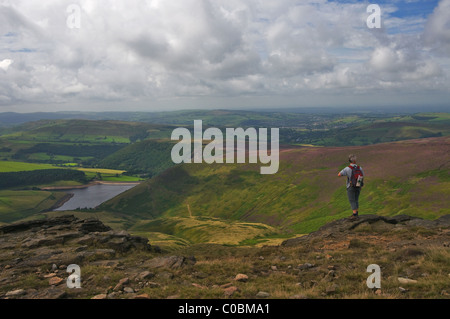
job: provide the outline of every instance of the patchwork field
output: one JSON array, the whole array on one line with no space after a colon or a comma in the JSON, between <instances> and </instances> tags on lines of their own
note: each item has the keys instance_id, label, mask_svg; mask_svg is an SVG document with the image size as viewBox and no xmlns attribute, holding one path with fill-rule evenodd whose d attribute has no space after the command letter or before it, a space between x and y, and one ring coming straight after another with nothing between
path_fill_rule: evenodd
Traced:
<instances>
[{"instance_id":1,"label":"patchwork field","mask_svg":"<svg viewBox=\"0 0 450 319\"><path fill-rule=\"evenodd\" d=\"M54 169L55 167L54 165L48 164L44 164L28 163L24 162L6 161L0 161L0 173L5 172L29 171L47 169Z\"/></svg>"}]
</instances>

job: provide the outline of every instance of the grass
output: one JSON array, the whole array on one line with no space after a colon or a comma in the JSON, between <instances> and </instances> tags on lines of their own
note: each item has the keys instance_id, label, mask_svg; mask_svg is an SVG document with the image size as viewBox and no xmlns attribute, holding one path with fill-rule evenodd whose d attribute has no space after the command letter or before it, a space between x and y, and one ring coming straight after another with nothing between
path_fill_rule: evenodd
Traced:
<instances>
[{"instance_id":1,"label":"grass","mask_svg":"<svg viewBox=\"0 0 450 319\"><path fill-rule=\"evenodd\" d=\"M99 168L78 168L75 163L68 163L62 166L71 169L76 169L85 172L87 176L92 178L98 173L102 174L103 180L107 181L122 182L131 182L143 180L141 178L133 176L129 176L121 175L126 171L122 170L118 170ZM10 172L29 171L47 169L53 169L61 167L50 164L41 164L31 163L12 161L0 161L0 172Z\"/></svg>"},{"instance_id":2,"label":"grass","mask_svg":"<svg viewBox=\"0 0 450 319\"><path fill-rule=\"evenodd\" d=\"M269 299L284 299L296 297L315 299L448 299L448 289L450 282L450 251L441 245L443 238L447 238L445 230L436 230L432 231L419 227L408 228L402 233L395 226L390 232L367 229L341 236L325 238L317 241L310 241L303 245L287 247L283 246L243 247L206 243L193 244L159 233L152 233L151 245L155 245L158 239L164 242L175 242L161 256L195 256L196 264L175 269L165 268L149 269L155 276L145 280L137 279L137 275L148 269L144 263L161 255L146 251L128 251L124 253L117 253L114 259L120 266L111 268L92 264L93 260L108 258L99 256L84 260L80 264L82 271L82 288L75 295L68 291L69 296L79 298L90 298L98 294L110 293L119 280L125 277L131 279L127 286L133 288L137 294L148 294L151 299L164 299L170 297L182 299L255 299L258 292L264 291L270 294ZM0 287L0 293L18 289L40 289L48 287L48 279L43 276L50 271L51 263L41 268L41 274L37 275L34 268L16 272L17 278ZM381 266L381 288L379 292L366 286L366 281L369 275L366 267L372 263ZM223 285L234 286L239 289L233 296L225 296ZM400 284L398 277L406 277L418 281L412 284ZM241 273L249 276L246 282L235 281L236 275ZM119 294L115 298L133 298L133 294ZM310 268L300 269L299 266L307 263L312 264ZM73 249L68 242L68 246L54 247L58 249ZM9 261L12 257L8 254L2 254ZM408 290L404 293L400 292L399 286ZM157 284L153 286L146 285L149 281ZM98 212L106 217L111 213ZM199 218L199 221L205 221L209 218ZM78 214L89 214L84 211Z\"/></svg>"},{"instance_id":3,"label":"grass","mask_svg":"<svg viewBox=\"0 0 450 319\"><path fill-rule=\"evenodd\" d=\"M147 293L152 299L165 298L175 295L180 299L209 298L254 299L259 291L269 292L271 299L285 299L298 295L314 299L330 299L334 298L345 299L361 298L366 299L423 298L446 299L444 292L450 282L450 251L436 246L424 246L422 255L407 257L404 249L397 250L387 249L385 241L374 241L364 234L359 234L358 245L348 248L348 241L334 242L336 248L323 246L323 243L294 247L282 247L268 246L260 248L250 247L233 247L209 244L200 244L181 246L168 254L173 255L196 256L197 263L192 267L172 272L175 276L173 280L161 279L157 276L151 280L161 284L159 288L144 288L138 293ZM381 266L381 294L375 294L375 290L367 288L366 281L369 275L366 270L368 265L375 263ZM218 286L228 284L238 287L239 291L230 297L225 297L223 289ZM418 280L417 284L404 285L399 283L397 278L407 275L411 278ZM249 278L247 282L238 282L233 279L239 273L246 274ZM311 269L300 270L296 267L306 263L314 265ZM396 242L400 239L387 234L387 242ZM408 289L407 293L400 293L399 286ZM414 238L423 238L421 234Z\"/></svg>"},{"instance_id":4,"label":"grass","mask_svg":"<svg viewBox=\"0 0 450 319\"><path fill-rule=\"evenodd\" d=\"M101 208L116 213L126 214L133 220L151 220L146 225L149 229L138 229L143 224L136 224L136 231L158 232L186 240L192 243L206 242L227 243L218 237L222 227L240 239L227 244L252 245L262 245L280 242L280 237L311 233L330 221L347 217L351 214L345 187L345 178L336 178L337 173L343 166L339 159L347 158L349 148L304 148L281 153L279 173L272 175L260 175L258 165L238 165L234 164L212 165L181 165L168 170L162 174L105 203ZM350 151L362 155L367 179L360 198L360 214L374 214L386 216L406 214L427 219L434 219L447 213L450 206L450 187L448 168L441 165L447 161L448 139L442 138L420 144L421 151L417 152L417 141L359 147ZM269 234L249 236L242 238L224 225L211 223L207 226L201 225L187 225L189 215L187 204L199 224L199 217L214 218L229 222L257 221L262 224L275 227L278 234L275 238ZM427 154L433 154L435 161L429 164ZM387 170L385 162L390 162Z\"/></svg>"},{"instance_id":5,"label":"grass","mask_svg":"<svg viewBox=\"0 0 450 319\"><path fill-rule=\"evenodd\" d=\"M78 186L83 185L82 183L75 181L57 181L55 182L43 185L37 185L36 187L42 188L47 187L61 187Z\"/></svg>"},{"instance_id":6,"label":"grass","mask_svg":"<svg viewBox=\"0 0 450 319\"><path fill-rule=\"evenodd\" d=\"M129 219L127 215L122 215L112 214L111 212L99 211L65 211L61 212L57 211L53 211L49 212L46 212L34 215L33 218L38 218L55 217L65 215L73 215L78 218L83 219L93 218L101 220L104 224L110 227L115 230L121 230L126 229L132 226L135 223Z\"/></svg>"},{"instance_id":7,"label":"grass","mask_svg":"<svg viewBox=\"0 0 450 319\"><path fill-rule=\"evenodd\" d=\"M276 234L276 229L267 225L255 223L244 223L208 217L172 217L168 218L164 218L148 221L140 221L130 229L130 232L142 235L149 234L151 238L156 231L170 236L166 238L161 238L161 234L159 239L167 239L172 242L175 239L180 242L179 238L183 239L183 241L191 244L196 243L208 243L230 245L238 245L243 241Z\"/></svg>"},{"instance_id":8,"label":"grass","mask_svg":"<svg viewBox=\"0 0 450 319\"><path fill-rule=\"evenodd\" d=\"M31 190L24 191L6 190L2 190L0 193L0 221L3 222L8 223L23 219L38 213L42 211L50 209L59 200L66 194L59 192L35 191Z\"/></svg>"},{"instance_id":9,"label":"grass","mask_svg":"<svg viewBox=\"0 0 450 319\"><path fill-rule=\"evenodd\" d=\"M279 227L282 231L303 234L316 230L325 223L348 216L351 212L348 202L345 187L345 178L340 179L335 176L349 152L349 148L303 148L281 153L279 173L272 175L259 175L259 165L215 164L211 165L201 164L183 165L170 169L164 173L105 203L103 209L125 213L140 219L187 216L187 203L195 216L205 216L237 221L257 221L267 225ZM360 213L390 216L402 213L429 219L433 219L448 213L450 189L448 167L437 168L447 161L448 139L443 138L421 144L421 151L417 152L417 142L405 142L365 146L350 150L361 155L366 175L366 182L361 194L360 203ZM427 154L433 154L434 161L429 163ZM385 168L388 161L389 169Z\"/></svg>"},{"instance_id":10,"label":"grass","mask_svg":"<svg viewBox=\"0 0 450 319\"><path fill-rule=\"evenodd\" d=\"M108 176L102 175L102 179L103 181L114 182L136 182L143 181L143 179L135 176L131 176L121 175L120 176L112 175Z\"/></svg>"},{"instance_id":11,"label":"grass","mask_svg":"<svg viewBox=\"0 0 450 319\"><path fill-rule=\"evenodd\" d=\"M76 169L84 172L97 173L103 174L116 175L116 174L120 175L124 173L126 171L120 170L107 169L97 168L78 168Z\"/></svg>"},{"instance_id":12,"label":"grass","mask_svg":"<svg viewBox=\"0 0 450 319\"><path fill-rule=\"evenodd\" d=\"M25 171L29 171L45 169L53 169L57 168L53 165L49 164L41 164L29 163L13 161L0 161L0 172L12 172Z\"/></svg>"},{"instance_id":13,"label":"grass","mask_svg":"<svg viewBox=\"0 0 450 319\"><path fill-rule=\"evenodd\" d=\"M148 238L150 243L155 246L159 246L162 249L166 251L175 251L181 247L191 245L191 242L185 239L171 235L159 232L134 231L130 231L132 235L137 236Z\"/></svg>"},{"instance_id":14,"label":"grass","mask_svg":"<svg viewBox=\"0 0 450 319\"><path fill-rule=\"evenodd\" d=\"M402 213L430 219L438 217L448 212L450 184L448 166L442 165L447 160L449 143L448 137L426 140L357 147L341 147L301 148L282 153L280 169L277 174L268 176L259 175L259 165L183 165L173 168L104 204L102 209L119 219L127 215L126 225L140 227L138 220L149 220L149 229L132 229L162 241L180 243L184 241L195 243L202 242L223 243L233 245L261 245L280 242L280 238L273 237L270 233L261 234L255 231L260 227L273 227L284 236L309 233L330 221L348 216L350 211L345 192L344 180L336 178L336 173L342 166L349 151L361 154L361 161L367 173L367 181L361 196L361 214L393 215ZM86 172L90 179L100 174L102 180L112 182L139 181L138 177L123 176L124 170L115 170L96 168L75 168ZM374 137L387 128L395 135L400 130L409 138L417 132L404 125L396 126L394 119L392 123L377 121L360 122L365 125L369 123ZM341 118L336 124L346 124L361 120L354 116ZM446 116L428 115L419 115L436 121L447 122ZM158 223L152 219L163 219L168 221L163 230L153 227ZM223 229L232 232L235 238L221 238ZM236 223L256 222L260 223L247 228ZM187 203L195 218L188 220ZM208 221L201 221L199 217L212 218ZM429 163L430 153L435 161ZM249 230L248 236L241 235ZM148 143L140 143L141 148ZM31 164L21 164L31 168ZM36 198L36 206L41 198ZM418 117L419 122L426 121ZM48 129L39 129L41 133Z\"/></svg>"},{"instance_id":15,"label":"grass","mask_svg":"<svg viewBox=\"0 0 450 319\"><path fill-rule=\"evenodd\" d=\"M99 168L78 168L76 169L85 172L87 177L91 179L97 178L100 174L102 181L115 182L136 182L144 180L140 177L134 176L129 176L122 174L126 172L123 170L118 170Z\"/></svg>"}]
</instances>

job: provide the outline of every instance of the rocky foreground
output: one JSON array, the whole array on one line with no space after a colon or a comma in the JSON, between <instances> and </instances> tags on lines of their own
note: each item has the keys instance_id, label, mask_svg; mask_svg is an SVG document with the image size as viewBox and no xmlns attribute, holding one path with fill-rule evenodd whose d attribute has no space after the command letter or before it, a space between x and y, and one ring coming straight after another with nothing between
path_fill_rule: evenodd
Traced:
<instances>
[{"instance_id":1,"label":"rocky foreground","mask_svg":"<svg viewBox=\"0 0 450 319\"><path fill-rule=\"evenodd\" d=\"M98 220L93 219L81 220L73 216L68 216L24 222L0 227L0 298L29 299L85 298L102 299L131 298L139 299L160 298L410 298L450 298L450 214L433 221L403 215L392 217L364 215L356 219L344 219L335 221L306 236L286 240L281 246L251 247L230 247L204 244L181 248L173 253L162 252L158 247L152 247L146 238L132 236L124 231L115 231ZM382 289L368 289L366 283L367 274L366 269L369 264L379 264L382 271ZM81 270L81 288L67 288L68 275L67 267L73 264L79 265Z\"/></svg>"}]
</instances>

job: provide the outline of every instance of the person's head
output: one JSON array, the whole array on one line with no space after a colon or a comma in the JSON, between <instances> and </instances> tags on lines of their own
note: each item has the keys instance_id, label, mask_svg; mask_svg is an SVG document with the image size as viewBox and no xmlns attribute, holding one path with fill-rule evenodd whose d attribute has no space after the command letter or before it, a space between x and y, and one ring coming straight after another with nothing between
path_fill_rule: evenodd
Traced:
<instances>
[{"instance_id":1,"label":"person's head","mask_svg":"<svg viewBox=\"0 0 450 319\"><path fill-rule=\"evenodd\" d=\"M355 164L357 159L356 155L352 154L350 156L349 154L348 160L349 158L349 162Z\"/></svg>"}]
</instances>

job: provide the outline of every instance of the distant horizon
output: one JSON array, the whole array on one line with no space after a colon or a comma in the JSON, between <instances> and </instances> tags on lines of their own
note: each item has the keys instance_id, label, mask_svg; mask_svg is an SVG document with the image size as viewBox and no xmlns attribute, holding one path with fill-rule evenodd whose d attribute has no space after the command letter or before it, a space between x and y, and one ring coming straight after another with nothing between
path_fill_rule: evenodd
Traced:
<instances>
[{"instance_id":1,"label":"distant horizon","mask_svg":"<svg viewBox=\"0 0 450 319\"><path fill-rule=\"evenodd\" d=\"M9 113L18 114L37 114L41 113L46 114L82 114L121 113L160 113L204 111L206 112L213 111L225 111L236 112L240 111L245 112L268 112L273 113L277 112L284 113L320 113L337 111L345 113L370 113L374 112L391 113L450 113L450 105L414 106L377 106L375 105L362 107L354 106L316 106L270 107L238 108L182 108L166 110L165 109L147 110L140 110L138 109L125 111L121 110L103 110L99 111L85 110L66 110L44 111L17 111L13 110L7 111L0 111L0 115Z\"/></svg>"},{"instance_id":2,"label":"distant horizon","mask_svg":"<svg viewBox=\"0 0 450 319\"><path fill-rule=\"evenodd\" d=\"M328 0L283 0L277 1L233 0L178 0L170 1L112 0L105 2L60 0L24 1L3 0L0 8L0 112L90 111L105 112L111 111L156 112L186 109L251 109L317 107L360 107L363 112L368 107L403 108L406 113L410 107L445 106L450 100L450 38L448 34L450 0L380 0L372 4L368 1Z\"/></svg>"}]
</instances>

